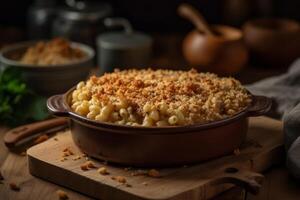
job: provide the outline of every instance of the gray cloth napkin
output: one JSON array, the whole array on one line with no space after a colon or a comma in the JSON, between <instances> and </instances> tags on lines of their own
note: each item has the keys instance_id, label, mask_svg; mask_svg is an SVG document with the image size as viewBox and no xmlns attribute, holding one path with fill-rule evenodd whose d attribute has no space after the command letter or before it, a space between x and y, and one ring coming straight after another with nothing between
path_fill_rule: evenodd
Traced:
<instances>
[{"instance_id":1,"label":"gray cloth napkin","mask_svg":"<svg viewBox=\"0 0 300 200\"><path fill-rule=\"evenodd\" d=\"M269 78L259 81L245 87L252 93L258 95L263 95L269 97L273 99L274 105L270 114L271 117L282 118L284 123L285 145L287 153L287 166L291 174L295 177L300 179L300 113L300 59L297 59L291 66L288 72L282 75Z\"/></svg>"}]
</instances>

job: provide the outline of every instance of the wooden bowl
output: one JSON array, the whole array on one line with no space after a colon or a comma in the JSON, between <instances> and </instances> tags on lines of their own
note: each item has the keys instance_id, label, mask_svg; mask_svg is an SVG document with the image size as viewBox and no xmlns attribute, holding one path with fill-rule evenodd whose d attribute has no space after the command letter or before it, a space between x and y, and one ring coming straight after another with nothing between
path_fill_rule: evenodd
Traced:
<instances>
[{"instance_id":1,"label":"wooden bowl","mask_svg":"<svg viewBox=\"0 0 300 200\"><path fill-rule=\"evenodd\" d=\"M275 66L280 66L284 67L289 65L293 61L300 56L300 26L298 22L292 20L284 19L257 19L246 22L243 27L245 42L249 48L254 58L268 65Z\"/></svg>"},{"instance_id":2,"label":"wooden bowl","mask_svg":"<svg viewBox=\"0 0 300 200\"><path fill-rule=\"evenodd\" d=\"M243 36L242 32L238 29L232 27L221 25L212 26L212 30L217 34L215 35L210 35L204 34L196 30L191 31L186 37L183 42L183 53L185 58L189 63L192 66L196 68L200 71L207 71L216 73L222 75L231 75L241 70L248 60L248 52L244 44L243 40Z\"/></svg>"}]
</instances>

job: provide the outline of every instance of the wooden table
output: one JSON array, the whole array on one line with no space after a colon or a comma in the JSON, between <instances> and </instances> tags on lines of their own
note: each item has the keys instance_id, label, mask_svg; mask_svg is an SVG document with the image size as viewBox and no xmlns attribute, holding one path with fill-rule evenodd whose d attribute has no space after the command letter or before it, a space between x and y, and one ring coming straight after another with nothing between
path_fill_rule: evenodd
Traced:
<instances>
[{"instance_id":1,"label":"wooden table","mask_svg":"<svg viewBox=\"0 0 300 200\"><path fill-rule=\"evenodd\" d=\"M9 152L0 139L0 168L10 169L3 172L5 180L0 186L0 200L33 200L40 199L47 200L58 199L57 194L54 192L61 189L68 193L69 199L74 200L86 200L90 198L78 193L31 176L28 171L26 157ZM246 199L251 200L298 200L300 196L300 183L298 183L289 176L286 169L283 165L274 167L266 172L265 173L265 180L262 189L258 196L255 196L248 194ZM159 66L172 66L172 68L178 68L181 66L186 66L186 64L178 53L181 48L181 43L182 36L171 36L167 35L158 37L156 44L156 57L152 63L159 64ZM285 69L276 70L270 69L260 69L248 67L236 76L242 83L247 84L258 80L265 77L279 74L285 71ZM238 199L238 200L245 199L244 191L240 188L236 187L214 198L215 200ZM21 183L21 190L17 192L9 189L8 182ZM3 138L3 136L7 128L0 126L0 138Z\"/></svg>"},{"instance_id":2,"label":"wooden table","mask_svg":"<svg viewBox=\"0 0 300 200\"><path fill-rule=\"evenodd\" d=\"M31 176L28 171L26 157L15 153L9 152L2 142L0 144L0 165L5 179L1 185L0 183L0 199L11 200L17 200L54 199L58 199L56 192L59 188L67 192L69 199L76 200L85 200L90 198L78 193ZM215 200L226 199L235 199L240 200L244 199L253 200L284 200L282 199L295 200L300 198L300 184L298 183L289 176L287 171L284 166L276 166L269 170L265 174L265 180L262 189L258 196L254 196L249 194L245 197L243 189L236 187L214 198ZM20 191L14 191L10 189L8 184L12 182L20 185L21 189ZM0 127L0 137L2 138L7 128Z\"/></svg>"}]
</instances>

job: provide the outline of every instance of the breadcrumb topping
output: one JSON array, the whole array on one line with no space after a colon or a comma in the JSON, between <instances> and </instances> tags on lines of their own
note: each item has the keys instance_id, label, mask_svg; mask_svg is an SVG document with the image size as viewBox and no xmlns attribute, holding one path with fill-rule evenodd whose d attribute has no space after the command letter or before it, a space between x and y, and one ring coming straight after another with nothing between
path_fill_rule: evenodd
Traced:
<instances>
[{"instance_id":1,"label":"breadcrumb topping","mask_svg":"<svg viewBox=\"0 0 300 200\"><path fill-rule=\"evenodd\" d=\"M246 89L242 87L241 83L237 80L233 78L223 78L211 73L199 73L193 69L189 71L155 70L150 69L140 70L131 69L133 70L116 71L112 73L107 73L100 77L92 76L86 82L82 82L77 85L77 89L73 91L72 100L72 110L91 119L129 125L160 126L181 125L196 124L210 122L226 118L232 116L246 108L251 103L251 99ZM100 117L103 110L108 104L110 109L106 110L109 113L107 117ZM124 123L121 123L123 119Z\"/></svg>"},{"instance_id":2,"label":"breadcrumb topping","mask_svg":"<svg viewBox=\"0 0 300 200\"><path fill-rule=\"evenodd\" d=\"M70 63L76 61L85 57L85 53L79 49L77 48L72 47L70 42L68 40L61 38L55 38L47 42L43 41L41 41L34 45L28 48L22 57L20 61L21 62L25 64L44 65L52 65L65 64Z\"/></svg>"}]
</instances>

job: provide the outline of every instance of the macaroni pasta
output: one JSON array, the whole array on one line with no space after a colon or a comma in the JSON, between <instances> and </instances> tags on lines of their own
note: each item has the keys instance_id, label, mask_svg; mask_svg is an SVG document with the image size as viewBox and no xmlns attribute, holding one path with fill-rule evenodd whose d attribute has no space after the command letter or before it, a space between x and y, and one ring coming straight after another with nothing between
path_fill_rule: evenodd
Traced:
<instances>
[{"instance_id":1,"label":"macaroni pasta","mask_svg":"<svg viewBox=\"0 0 300 200\"><path fill-rule=\"evenodd\" d=\"M195 70L185 71L157 70L146 69L148 70L134 70L116 71L112 73L108 73L100 77L93 76L85 82L78 83L76 88L73 92L71 106L75 112L90 119L105 122L109 122L122 125L139 126L173 126L206 123L226 118L232 116L246 108L250 104L251 99L248 93L237 80L230 78L221 78L214 74L208 73L199 73Z\"/></svg>"}]
</instances>

